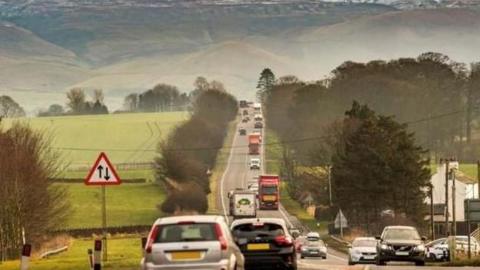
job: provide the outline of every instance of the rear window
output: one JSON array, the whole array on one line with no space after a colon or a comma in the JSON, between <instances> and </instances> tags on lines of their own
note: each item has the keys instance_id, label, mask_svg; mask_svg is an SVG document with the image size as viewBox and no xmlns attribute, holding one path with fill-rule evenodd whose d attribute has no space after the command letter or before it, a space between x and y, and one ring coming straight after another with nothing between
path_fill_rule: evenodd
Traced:
<instances>
[{"instance_id":1,"label":"rear window","mask_svg":"<svg viewBox=\"0 0 480 270\"><path fill-rule=\"evenodd\" d=\"M161 225L159 228L159 232L156 239L155 238L155 243L164 243L181 242L212 241L216 241L217 237L214 223L198 223L194 224L177 224Z\"/></svg>"},{"instance_id":2,"label":"rear window","mask_svg":"<svg viewBox=\"0 0 480 270\"><path fill-rule=\"evenodd\" d=\"M233 228L233 235L238 238L246 238L250 239L258 237L274 237L278 236L285 235L285 233L281 225L270 223L265 223L261 225L245 224L239 225Z\"/></svg>"}]
</instances>

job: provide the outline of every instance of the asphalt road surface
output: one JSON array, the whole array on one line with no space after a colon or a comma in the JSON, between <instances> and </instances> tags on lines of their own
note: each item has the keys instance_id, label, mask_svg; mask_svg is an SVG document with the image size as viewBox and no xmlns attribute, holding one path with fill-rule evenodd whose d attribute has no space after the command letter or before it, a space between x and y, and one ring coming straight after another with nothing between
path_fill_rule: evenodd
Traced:
<instances>
[{"instance_id":1,"label":"asphalt road surface","mask_svg":"<svg viewBox=\"0 0 480 270\"><path fill-rule=\"evenodd\" d=\"M250 170L249 165L250 157L254 157L248 154L248 134L254 131L261 131L264 138L263 129L254 129L253 113L253 109L249 108L251 120L247 123L238 123L237 130L233 142L225 171L219 184L220 195L217 202L224 215L228 217L228 200L227 195L228 191L238 188L247 188L248 184L256 182L256 177L264 171L264 146L261 147L261 155L259 156L261 160L261 170ZM393 263L386 266L364 265L348 266L347 261L347 257L345 254L329 249L329 253L326 260L314 258L298 259L298 266L300 270L342 270L346 269L369 270L403 270L422 269L429 270L446 269L445 267L426 266L420 267L404 263L395 264ZM299 228L303 227L297 219L286 212L282 206L278 211L258 211L258 217L271 217L282 218L292 227ZM239 135L238 130L241 126L247 129L247 136ZM448 269L463 269L461 270L480 269L477 267L450 267Z\"/></svg>"}]
</instances>

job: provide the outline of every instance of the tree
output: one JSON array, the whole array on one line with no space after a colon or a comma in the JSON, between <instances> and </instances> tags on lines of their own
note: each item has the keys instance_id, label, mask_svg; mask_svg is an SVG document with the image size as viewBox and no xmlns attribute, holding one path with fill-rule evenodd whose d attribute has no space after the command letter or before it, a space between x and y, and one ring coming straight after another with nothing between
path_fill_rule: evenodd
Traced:
<instances>
[{"instance_id":1,"label":"tree","mask_svg":"<svg viewBox=\"0 0 480 270\"><path fill-rule=\"evenodd\" d=\"M3 95L5 96L0 96L0 116L1 118L6 117L4 118L13 117L21 117L25 116L25 112L23 108L9 96Z\"/></svg>"},{"instance_id":2,"label":"tree","mask_svg":"<svg viewBox=\"0 0 480 270\"><path fill-rule=\"evenodd\" d=\"M55 116L60 116L64 114L64 109L61 105L57 104L53 104L47 109L49 110L39 112L38 116L42 117Z\"/></svg>"},{"instance_id":3,"label":"tree","mask_svg":"<svg viewBox=\"0 0 480 270\"><path fill-rule=\"evenodd\" d=\"M80 88L74 88L67 92L67 97L68 101L67 105L70 109L72 114L83 114L85 111L85 103L86 103L84 90Z\"/></svg>"},{"instance_id":4,"label":"tree","mask_svg":"<svg viewBox=\"0 0 480 270\"><path fill-rule=\"evenodd\" d=\"M0 130L0 169L0 196L1 200L0 207L0 257L10 259L18 258L18 252L22 246L23 230L27 242L36 245L42 242L41 238L48 232L61 228L65 223L67 216L70 212L66 190L62 187L52 183L51 178L55 178L60 170L60 162L59 155L51 149L51 138L33 130L25 125L16 123L8 130Z\"/></svg>"},{"instance_id":5,"label":"tree","mask_svg":"<svg viewBox=\"0 0 480 270\"><path fill-rule=\"evenodd\" d=\"M125 97L124 102L124 109L127 111L131 112L135 112L139 109L138 107L139 99L139 95L135 93L132 93Z\"/></svg>"},{"instance_id":6,"label":"tree","mask_svg":"<svg viewBox=\"0 0 480 270\"><path fill-rule=\"evenodd\" d=\"M260 77L257 86L257 99L261 102L263 102L265 98L264 96L267 91L271 90L273 86L275 83L275 76L271 69L267 68L266 68L261 72Z\"/></svg>"},{"instance_id":7,"label":"tree","mask_svg":"<svg viewBox=\"0 0 480 270\"><path fill-rule=\"evenodd\" d=\"M343 132L336 145L336 149L332 158L332 180L335 202L348 213L350 221L355 224L379 224L380 214L383 210L393 209L397 217L403 215L419 225L423 220L424 213L423 208L430 176L429 160L424 158L426 151L415 143L414 134L407 132L407 125L396 123L392 117L378 115L367 106L354 102L351 109L345 113Z\"/></svg>"},{"instance_id":8,"label":"tree","mask_svg":"<svg viewBox=\"0 0 480 270\"><path fill-rule=\"evenodd\" d=\"M101 89L96 89L92 92L94 93L93 100L93 102L97 102L97 101L101 103L102 104L103 104L104 98L103 90Z\"/></svg>"}]
</instances>

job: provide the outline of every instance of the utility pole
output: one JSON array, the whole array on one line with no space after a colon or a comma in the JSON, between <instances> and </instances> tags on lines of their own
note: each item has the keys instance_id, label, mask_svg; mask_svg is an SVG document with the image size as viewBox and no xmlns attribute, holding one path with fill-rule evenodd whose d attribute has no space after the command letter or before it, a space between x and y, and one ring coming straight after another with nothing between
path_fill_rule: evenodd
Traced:
<instances>
[{"instance_id":1,"label":"utility pole","mask_svg":"<svg viewBox=\"0 0 480 270\"><path fill-rule=\"evenodd\" d=\"M455 238L456 234L456 182L455 169L453 168L451 169L452 177L452 234Z\"/></svg>"},{"instance_id":2,"label":"utility pole","mask_svg":"<svg viewBox=\"0 0 480 270\"><path fill-rule=\"evenodd\" d=\"M434 222L434 208L433 191L433 184L430 183L430 191L429 189L430 195L430 224L431 236L431 240L435 240Z\"/></svg>"},{"instance_id":3,"label":"utility pole","mask_svg":"<svg viewBox=\"0 0 480 270\"><path fill-rule=\"evenodd\" d=\"M448 200L449 188L448 182L449 174L449 160L447 159L445 159L445 231L447 238L450 234L449 223L449 198Z\"/></svg>"},{"instance_id":4,"label":"utility pole","mask_svg":"<svg viewBox=\"0 0 480 270\"><path fill-rule=\"evenodd\" d=\"M480 200L480 161L477 161L477 172L478 188L477 186L478 190L478 197Z\"/></svg>"},{"instance_id":5,"label":"utility pole","mask_svg":"<svg viewBox=\"0 0 480 270\"><path fill-rule=\"evenodd\" d=\"M329 193L329 203L331 207L333 205L332 200L332 193L331 176L331 167L332 169L331 165L328 165L328 177Z\"/></svg>"}]
</instances>

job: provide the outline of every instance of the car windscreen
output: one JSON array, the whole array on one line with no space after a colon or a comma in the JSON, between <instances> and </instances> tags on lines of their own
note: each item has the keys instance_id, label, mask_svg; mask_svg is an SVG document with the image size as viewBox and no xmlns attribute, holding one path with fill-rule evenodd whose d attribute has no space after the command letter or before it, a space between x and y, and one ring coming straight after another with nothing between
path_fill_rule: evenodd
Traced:
<instances>
[{"instance_id":1,"label":"car windscreen","mask_svg":"<svg viewBox=\"0 0 480 270\"><path fill-rule=\"evenodd\" d=\"M232 231L234 237L239 238L255 239L258 237L263 238L273 238L277 236L285 235L285 233L282 226L278 224L271 223L255 224L249 223L247 224L241 224L234 227Z\"/></svg>"},{"instance_id":2,"label":"car windscreen","mask_svg":"<svg viewBox=\"0 0 480 270\"><path fill-rule=\"evenodd\" d=\"M272 195L277 193L277 186L262 186L262 193L268 195Z\"/></svg>"},{"instance_id":3,"label":"car windscreen","mask_svg":"<svg viewBox=\"0 0 480 270\"><path fill-rule=\"evenodd\" d=\"M159 225L159 231L155 240L154 243L169 243L176 242L209 241L216 241L217 237L214 223L197 223L193 224L177 224Z\"/></svg>"},{"instance_id":4,"label":"car windscreen","mask_svg":"<svg viewBox=\"0 0 480 270\"><path fill-rule=\"evenodd\" d=\"M323 241L321 240L308 240L305 244L305 246L314 247L324 247L325 245Z\"/></svg>"},{"instance_id":5,"label":"car windscreen","mask_svg":"<svg viewBox=\"0 0 480 270\"><path fill-rule=\"evenodd\" d=\"M417 231L412 229L387 229L385 233L383 239L390 240L420 240L420 237Z\"/></svg>"},{"instance_id":6,"label":"car windscreen","mask_svg":"<svg viewBox=\"0 0 480 270\"><path fill-rule=\"evenodd\" d=\"M355 240L352 244L353 247L375 247L377 243L377 241L372 239L373 240Z\"/></svg>"}]
</instances>

